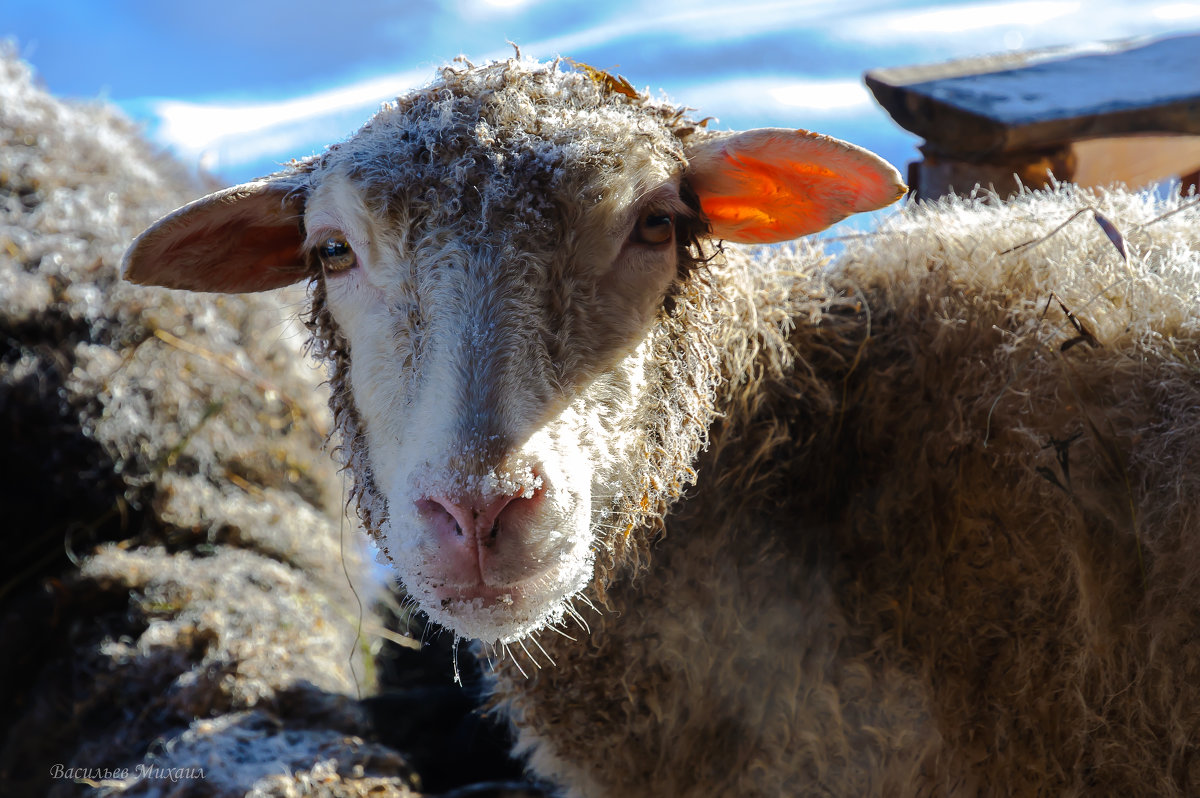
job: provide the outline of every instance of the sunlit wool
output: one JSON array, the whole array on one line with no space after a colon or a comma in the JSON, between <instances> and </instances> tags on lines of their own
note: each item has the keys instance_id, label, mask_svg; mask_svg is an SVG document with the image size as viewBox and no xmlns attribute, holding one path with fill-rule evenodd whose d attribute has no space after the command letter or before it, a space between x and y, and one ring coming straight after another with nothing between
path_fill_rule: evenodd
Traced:
<instances>
[{"instance_id":1,"label":"sunlit wool","mask_svg":"<svg viewBox=\"0 0 1200 798\"><path fill-rule=\"evenodd\" d=\"M353 139L277 178L192 209L147 235L130 262L134 277L197 288L185 268L155 274L150 256L226 206L270 208L294 227L302 216L309 251L338 231L356 250L360 268L331 275L280 255L279 283L313 275L315 350L332 363L332 401L363 517L426 612L462 634L525 648L496 662L495 703L513 719L533 768L578 795L1188 794L1198 787L1195 728L1200 727L1196 512L1200 407L1197 316L1200 212L1143 196L1069 191L908 207L876 233L850 242L834 262L812 247L718 251L698 238L707 211L697 145L710 136L666 105L628 94L617 80L514 61L479 68L457 65L375 118ZM495 597L447 598L421 500L483 485L552 504L524 528L530 549L556 558L538 579ZM641 199L666 186L677 224L673 270L605 272ZM1036 244L1054 225L1091 204L1123 230L1128 263L1086 215ZM242 291L241 278L208 261L216 287ZM573 595L603 608L571 626ZM305 246L296 232L280 252Z\"/></svg>"}]
</instances>

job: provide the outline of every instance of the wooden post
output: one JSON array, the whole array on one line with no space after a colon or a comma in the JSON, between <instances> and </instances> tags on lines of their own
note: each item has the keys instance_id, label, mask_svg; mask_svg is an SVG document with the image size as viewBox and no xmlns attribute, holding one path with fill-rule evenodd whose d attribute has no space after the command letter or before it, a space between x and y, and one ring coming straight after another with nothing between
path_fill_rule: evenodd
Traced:
<instances>
[{"instance_id":1,"label":"wooden post","mask_svg":"<svg viewBox=\"0 0 1200 798\"><path fill-rule=\"evenodd\" d=\"M1008 197L1025 187L1037 189L1049 186L1052 180L1071 181L1075 173L1075 157L1070 147L1051 150L1009 153L988 162L979 163L961 160L925 151L923 160L910 164L910 188L918 198L933 199L949 193L970 194L976 187L994 192L1003 197Z\"/></svg>"},{"instance_id":2,"label":"wooden post","mask_svg":"<svg viewBox=\"0 0 1200 798\"><path fill-rule=\"evenodd\" d=\"M1200 168L1198 170L1185 175L1181 179L1180 191L1182 195L1187 196L1193 193L1200 194Z\"/></svg>"}]
</instances>

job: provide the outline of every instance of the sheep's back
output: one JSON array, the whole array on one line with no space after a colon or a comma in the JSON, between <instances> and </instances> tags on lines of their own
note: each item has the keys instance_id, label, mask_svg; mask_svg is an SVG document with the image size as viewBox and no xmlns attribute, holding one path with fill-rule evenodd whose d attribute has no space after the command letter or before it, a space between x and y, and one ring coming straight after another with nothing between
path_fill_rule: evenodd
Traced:
<instances>
[{"instance_id":1,"label":"sheep's back","mask_svg":"<svg viewBox=\"0 0 1200 798\"><path fill-rule=\"evenodd\" d=\"M875 234L847 247L829 267L809 248L731 257L721 290L739 324L730 327L724 408L690 496L672 511L647 573L609 589L610 612L594 620L587 644L551 641L557 668L540 672L511 702L535 765L634 796L669 785L675 794L1155 794L1187 794L1200 777L1190 769L1200 711L1195 566L1200 535L1192 508L1200 406L1196 301L1200 240L1197 206L1160 219L1179 204L1123 193L1093 195L1065 190L1004 205L986 201L910 207ZM1049 237L1055 226L1090 204L1116 225L1128 262L1089 210Z\"/></svg>"},{"instance_id":2,"label":"sheep's back","mask_svg":"<svg viewBox=\"0 0 1200 798\"><path fill-rule=\"evenodd\" d=\"M847 252L838 280L865 293L876 323L859 365L845 379L848 414L832 444L849 455L808 460L814 470L833 460L844 466L831 497L837 504L838 591L846 611L864 619L873 639L890 641L888 660L903 661L925 683L933 722L957 765L945 769L1018 791L1186 793L1196 787L1188 765L1200 716L1200 696L1195 694L1197 597L1193 575L1200 535L1193 516L1200 399L1196 299L1200 257L1195 208L1156 222L1169 209L1143 196L1064 193L1028 196L1007 207L981 203L912 210L869 252L862 246ZM1090 204L1124 231L1114 243L1089 210L1057 233L1046 232Z\"/></svg>"}]
</instances>

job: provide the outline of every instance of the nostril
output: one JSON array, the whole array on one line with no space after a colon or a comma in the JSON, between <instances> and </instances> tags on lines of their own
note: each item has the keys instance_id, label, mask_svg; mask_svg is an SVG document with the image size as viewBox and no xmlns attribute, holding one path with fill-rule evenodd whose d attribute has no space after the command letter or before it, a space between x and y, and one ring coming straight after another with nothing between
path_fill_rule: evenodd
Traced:
<instances>
[{"instance_id":1,"label":"nostril","mask_svg":"<svg viewBox=\"0 0 1200 798\"><path fill-rule=\"evenodd\" d=\"M464 533L461 525L455 516L444 503L435 499L421 499L414 503L420 515L428 519L440 528L447 529L452 526L456 535L460 536Z\"/></svg>"},{"instance_id":2,"label":"nostril","mask_svg":"<svg viewBox=\"0 0 1200 798\"><path fill-rule=\"evenodd\" d=\"M429 519L446 535L452 527L455 537L467 536L494 539L499 536L501 529L501 516L511 504L525 500L524 493L486 499L475 497L455 501L443 496L431 497L414 502L420 515Z\"/></svg>"},{"instance_id":3,"label":"nostril","mask_svg":"<svg viewBox=\"0 0 1200 798\"><path fill-rule=\"evenodd\" d=\"M535 472L530 472L522 485L509 486L519 488L506 495L484 497L470 492L452 497L448 494L427 496L414 502L419 514L428 520L440 536L493 541L501 537L505 529L519 528L522 523L528 521L546 494L547 486L543 477Z\"/></svg>"}]
</instances>

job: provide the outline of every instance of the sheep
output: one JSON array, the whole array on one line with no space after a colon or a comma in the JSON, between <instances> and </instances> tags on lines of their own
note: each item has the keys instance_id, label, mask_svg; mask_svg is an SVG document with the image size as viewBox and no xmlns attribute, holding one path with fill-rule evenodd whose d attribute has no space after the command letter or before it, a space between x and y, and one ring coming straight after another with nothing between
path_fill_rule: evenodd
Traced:
<instances>
[{"instance_id":1,"label":"sheep","mask_svg":"<svg viewBox=\"0 0 1200 798\"><path fill-rule=\"evenodd\" d=\"M209 195L160 220L133 243L123 263L127 280L198 291L256 291L309 280L313 350L328 363L331 405L361 522L418 606L495 668L492 703L517 729L517 752L568 796L1104 794L1186 795L1199 789L1200 669L1197 512L1200 215L1195 202L1074 189L908 205L872 234L849 238L834 260L809 243L747 248L801 237L849 214L887 206L904 191L894 169L863 149L801 131L718 132L603 71L515 59L477 66L461 60L382 110L350 139L267 178Z\"/></svg>"}]
</instances>

